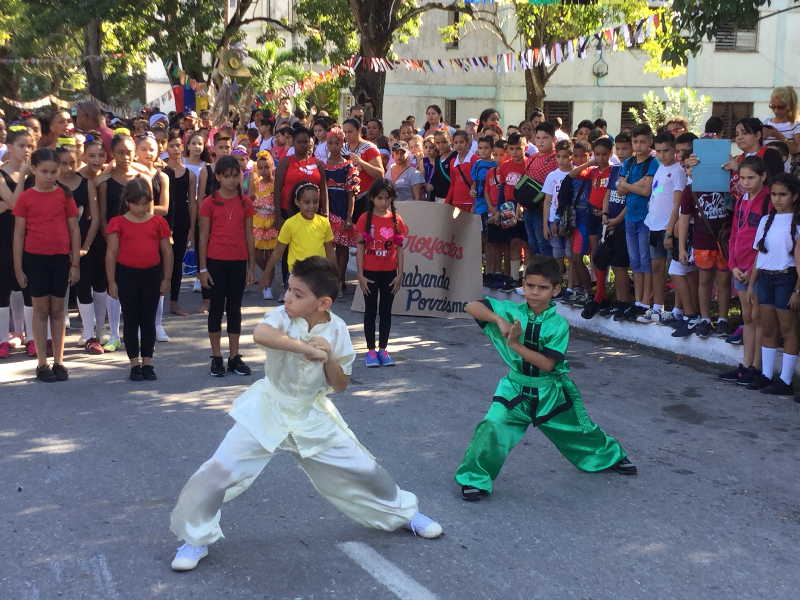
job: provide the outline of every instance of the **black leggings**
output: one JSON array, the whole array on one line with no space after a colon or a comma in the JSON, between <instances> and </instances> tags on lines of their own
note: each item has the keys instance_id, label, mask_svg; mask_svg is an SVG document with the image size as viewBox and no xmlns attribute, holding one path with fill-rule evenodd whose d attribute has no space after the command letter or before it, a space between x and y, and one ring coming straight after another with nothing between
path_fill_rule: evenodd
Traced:
<instances>
[{"instance_id":1,"label":"black leggings","mask_svg":"<svg viewBox=\"0 0 800 600\"><path fill-rule=\"evenodd\" d=\"M194 237L194 248L197 253L198 265L199 269L199 251L197 250L200 246L200 239L199 222L199 218L195 226ZM203 300L209 300L211 296L210 295L210 288L201 287L201 295ZM174 274L174 268L173 270L173 276Z\"/></svg>"},{"instance_id":2,"label":"black leggings","mask_svg":"<svg viewBox=\"0 0 800 600\"><path fill-rule=\"evenodd\" d=\"M179 295L183 272L183 262L188 240L189 233L188 224L184 227L179 227L174 230L172 234L173 242L172 247L174 260L171 278L171 287L170 298L172 302L177 302Z\"/></svg>"},{"instance_id":3,"label":"black leggings","mask_svg":"<svg viewBox=\"0 0 800 600\"><path fill-rule=\"evenodd\" d=\"M31 294L27 288L22 290L17 282L12 262L9 260L7 264L5 261L0 262L0 308L8 308L10 304L11 291L22 291L24 300L24 305L28 307L32 306Z\"/></svg>"},{"instance_id":4,"label":"black leggings","mask_svg":"<svg viewBox=\"0 0 800 600\"><path fill-rule=\"evenodd\" d=\"M241 334L241 308L247 273L247 262L242 260L219 260L207 258L207 269L214 283L210 288L210 301L208 319L208 333L221 333L222 316L224 311L227 316L227 334Z\"/></svg>"},{"instance_id":5,"label":"black leggings","mask_svg":"<svg viewBox=\"0 0 800 600\"><path fill-rule=\"evenodd\" d=\"M92 291L101 292L105 292L107 288L107 281L104 262L105 258L105 253L96 246L93 245L88 253L84 256L80 258L80 279L78 283L73 286L80 304L89 304L93 303L93 296Z\"/></svg>"},{"instance_id":6,"label":"black leggings","mask_svg":"<svg viewBox=\"0 0 800 600\"><path fill-rule=\"evenodd\" d=\"M369 294L365 295L364 330L368 350L375 350L375 328L376 316L379 316L379 343L378 348L383 349L387 347L391 325L391 314L394 295L391 289L391 283L397 275L397 271L368 271L364 270L364 277L374 283L368 284Z\"/></svg>"},{"instance_id":7,"label":"black leggings","mask_svg":"<svg viewBox=\"0 0 800 600\"><path fill-rule=\"evenodd\" d=\"M160 288L162 277L162 269L161 265L145 269L139 269L117 264L116 269L116 280L124 322L123 327L123 332L126 351L129 359L144 358L152 358L155 344L156 334L155 318L160 296Z\"/></svg>"}]
</instances>

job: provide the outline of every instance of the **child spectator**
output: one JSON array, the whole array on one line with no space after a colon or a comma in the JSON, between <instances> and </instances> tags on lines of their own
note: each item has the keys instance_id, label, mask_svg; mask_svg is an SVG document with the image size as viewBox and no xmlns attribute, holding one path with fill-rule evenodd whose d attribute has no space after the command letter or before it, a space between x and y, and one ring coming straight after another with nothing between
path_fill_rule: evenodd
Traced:
<instances>
[{"instance_id":1,"label":"child spectator","mask_svg":"<svg viewBox=\"0 0 800 600\"><path fill-rule=\"evenodd\" d=\"M106 267L109 295L120 301L124 320L123 332L126 350L131 368L129 377L131 381L157 380L152 362L156 336L156 312L160 296L170 290L173 261L169 225L164 218L151 212L153 197L151 188L143 178L134 178L126 184L122 194L122 202L127 212L111 219L107 226L107 244Z\"/></svg>"},{"instance_id":2,"label":"child spectator","mask_svg":"<svg viewBox=\"0 0 800 600\"><path fill-rule=\"evenodd\" d=\"M538 152L529 158L524 172L533 180L540 190L548 174L557 169L557 161L554 146L554 128L549 122L541 122L536 126L534 139ZM541 207L525 207L524 220L528 243L532 255L552 255L552 249L549 242L544 235L544 222Z\"/></svg>"},{"instance_id":3,"label":"child spectator","mask_svg":"<svg viewBox=\"0 0 800 600\"><path fill-rule=\"evenodd\" d=\"M498 165L492 158L493 146L492 138L488 137L480 137L477 143L477 157L472 164L470 177L474 183L470 192L474 200L474 204L472 212L481 216L482 224L482 232L485 238L488 215L488 207L485 196L485 182L488 170Z\"/></svg>"},{"instance_id":4,"label":"child spectator","mask_svg":"<svg viewBox=\"0 0 800 600\"><path fill-rule=\"evenodd\" d=\"M625 195L618 192L617 187L621 166L612 165L607 186L608 190L604 199L602 219L605 230L604 242L611 248L608 255L608 263L614 275L615 303L601 307L598 312L601 316L612 317L616 320L622 320L627 309L634 304L631 294L631 284L628 271L629 263L624 219L625 215ZM617 155L621 161L630 158L632 151L629 134L623 132L616 136Z\"/></svg>"},{"instance_id":5,"label":"child spectator","mask_svg":"<svg viewBox=\"0 0 800 600\"><path fill-rule=\"evenodd\" d=\"M280 225L280 213L274 191L274 165L271 153L266 150L262 150L257 153L252 185L254 214L252 218L255 253L255 262L260 269L264 270L277 243L277 238ZM263 300L273 300L271 288L265 287L262 293Z\"/></svg>"},{"instance_id":6,"label":"child spectator","mask_svg":"<svg viewBox=\"0 0 800 600\"><path fill-rule=\"evenodd\" d=\"M758 317L762 334L761 345L762 366L761 373L756 374L748 387L768 394L793 396L792 380L797 359L798 345L796 312L800 307L800 291L797 286L797 272L800 255L796 242L800 204L800 182L790 175L780 174L771 181L770 193L772 206L768 215L761 216L753 247L758 250L755 267L750 277L747 296L756 295L759 304ZM782 364L779 377L772 380L777 349L782 339Z\"/></svg>"},{"instance_id":7,"label":"child spectator","mask_svg":"<svg viewBox=\"0 0 800 600\"><path fill-rule=\"evenodd\" d=\"M434 200L438 203L444 203L449 191L451 183L450 169L452 164L452 160L455 154L451 147L450 136L446 129L438 131L434 134L434 141L436 148L436 157L431 182L433 186L433 192Z\"/></svg>"},{"instance_id":8,"label":"child spectator","mask_svg":"<svg viewBox=\"0 0 800 600\"><path fill-rule=\"evenodd\" d=\"M219 524L221 506L247 489L278 450L292 453L310 478L316 490L349 518L366 526L389 531L405 527L424 539L442 535L441 526L418 511L417 496L399 488L392 478L357 440L327 395L332 391L343 392L349 384L354 354L347 324L330 310L338 291L338 274L334 266L322 258L310 257L294 265L285 305L269 313L253 332L254 341L266 349L265 377L252 386L236 400L230 414L236 422L213 455L186 483L171 515L171 531L184 541L172 563L172 569L182 571L194 569L208 553L207 545L223 537Z\"/></svg>"},{"instance_id":9,"label":"child spectator","mask_svg":"<svg viewBox=\"0 0 800 600\"><path fill-rule=\"evenodd\" d=\"M359 237L357 259L359 284L364 294L365 309L364 314L364 330L368 350L365 362L366 367L395 366L394 362L387 350L391 325L391 314L394 297L401 287L403 274L403 241L408 232L408 227L395 209L396 192L392 183L385 179L377 179L371 187L368 196L368 210L360 217L356 227ZM379 317L379 339L376 352L375 335L375 318Z\"/></svg>"},{"instance_id":10,"label":"child spectator","mask_svg":"<svg viewBox=\"0 0 800 600\"><path fill-rule=\"evenodd\" d=\"M474 198L471 192L472 186L474 182L471 175L471 171L475 158L474 154L470 152L470 141L468 133L463 130L458 130L453 137L454 156L452 157L449 171L451 180L445 202L467 212L471 212L474 202Z\"/></svg>"},{"instance_id":11,"label":"child spectator","mask_svg":"<svg viewBox=\"0 0 800 600\"><path fill-rule=\"evenodd\" d=\"M743 190L735 205L728 251L728 266L732 272L734 288L739 298L742 312L743 328L743 359L736 369L721 374L720 379L747 386L752 383L759 371L761 357L759 352L761 332L758 326L758 299L747 292L757 253L753 246L756 241L756 234L761 217L768 214L770 206L770 195L765 183L767 170L764 161L758 156L751 156L744 159L738 166L737 188Z\"/></svg>"},{"instance_id":12,"label":"child spectator","mask_svg":"<svg viewBox=\"0 0 800 600\"><path fill-rule=\"evenodd\" d=\"M473 437L455 476L462 489L462 499L469 501L479 500L492 492L494 482L511 450L523 437L529 425L538 427L571 463L581 470L592 472L611 470L626 475L636 475L637 471L618 442L592 422L584 407L579 390L568 376L569 369L566 359L569 340L569 324L558 314L552 299L559 293L561 270L554 258L548 257L535 260L526 267L524 289L525 303L502 301L489 297L468 304L466 309L478 322L510 371L499 383L493 395L493 402L486 415L476 428Z\"/></svg>"},{"instance_id":13,"label":"child spectator","mask_svg":"<svg viewBox=\"0 0 800 600\"><path fill-rule=\"evenodd\" d=\"M673 250L674 226L677 220L677 213L684 188L686 187L686 176L683 166L676 161L675 140L673 134L666 132L656 136L654 141L656 154L659 163L652 182L652 192L644 223L649 232L651 271L649 278L653 304L645 313L637 318L638 322L647 324L660 322L665 303L666 266L667 252ZM685 273L675 273L680 276Z\"/></svg>"},{"instance_id":14,"label":"child spectator","mask_svg":"<svg viewBox=\"0 0 800 600\"><path fill-rule=\"evenodd\" d=\"M498 201L500 180L499 167L506 159L506 142L498 139L493 145L493 159L498 166L489 168L486 173L484 185L484 195L487 206L488 214L486 233L486 272L484 278L484 286L492 288L499 288L510 285L509 267L510 257L509 250L510 236L510 229L502 224ZM516 224L516 215L514 215L514 227Z\"/></svg>"},{"instance_id":15,"label":"child spectator","mask_svg":"<svg viewBox=\"0 0 800 600\"><path fill-rule=\"evenodd\" d=\"M558 207L558 197L560 188L564 179L570 172L572 168L573 149L572 142L568 140L563 140L556 143L555 148L558 168L547 175L542 188L544 198L542 203L543 219L547 224L544 233L552 248L553 256L561 265L562 273L567 272L565 261L569 258L570 266L566 291L570 296L573 292L574 271L571 267L572 246L568 239L562 236L559 228Z\"/></svg>"},{"instance_id":16,"label":"child spectator","mask_svg":"<svg viewBox=\"0 0 800 600\"><path fill-rule=\"evenodd\" d=\"M625 196L625 225L628 254L634 281L635 304L626 309L624 317L630 320L635 320L646 312L649 307L644 301L646 297L646 275L651 273L651 263L649 247L649 231L644 222L647 213L653 178L658 168L658 163L651 154L652 132L648 125L643 124L635 126L632 132L632 140L633 156L625 160L617 182L617 191Z\"/></svg>"},{"instance_id":17,"label":"child spectator","mask_svg":"<svg viewBox=\"0 0 800 600\"><path fill-rule=\"evenodd\" d=\"M515 200L515 187L520 178L526 173L528 166L524 156L525 138L517 133L509 135L506 148L508 158L498 166L498 199L499 225L508 231L510 250L510 274L513 284L503 289L511 291L518 285L520 278L521 255L523 251L527 251L527 238L524 225L520 217L521 209Z\"/></svg>"}]
</instances>

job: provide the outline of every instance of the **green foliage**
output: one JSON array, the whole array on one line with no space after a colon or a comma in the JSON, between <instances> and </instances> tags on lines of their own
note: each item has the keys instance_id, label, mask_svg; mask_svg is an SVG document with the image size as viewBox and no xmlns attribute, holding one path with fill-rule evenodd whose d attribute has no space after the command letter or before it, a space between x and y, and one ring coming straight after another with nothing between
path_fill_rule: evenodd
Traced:
<instances>
[{"instance_id":1,"label":"green foliage","mask_svg":"<svg viewBox=\"0 0 800 600\"><path fill-rule=\"evenodd\" d=\"M703 124L702 120L712 102L712 97L705 95L700 96L697 91L690 88L675 89L670 87L664 87L664 93L667 100L662 100L652 89L643 96L644 107L642 111L631 107L630 112L636 123L647 123L653 131L656 131L668 122L671 117L680 116L686 118L689 123L689 130L699 135L703 129Z\"/></svg>"},{"instance_id":2,"label":"green foliage","mask_svg":"<svg viewBox=\"0 0 800 600\"><path fill-rule=\"evenodd\" d=\"M256 95L269 91L275 92L280 89L304 78L309 74L300 64L299 54L291 50L284 50L278 42L266 42L258 48L248 49L250 76L244 85L240 104L247 107L254 102ZM273 110L277 110L277 99L266 101L265 106Z\"/></svg>"}]
</instances>

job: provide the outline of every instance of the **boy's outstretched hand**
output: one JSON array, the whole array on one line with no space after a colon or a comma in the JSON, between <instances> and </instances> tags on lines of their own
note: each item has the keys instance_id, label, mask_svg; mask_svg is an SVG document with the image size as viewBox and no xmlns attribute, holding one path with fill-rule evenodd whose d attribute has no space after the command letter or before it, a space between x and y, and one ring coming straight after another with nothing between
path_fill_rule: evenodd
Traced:
<instances>
[{"instance_id":1,"label":"boy's outstretched hand","mask_svg":"<svg viewBox=\"0 0 800 600\"><path fill-rule=\"evenodd\" d=\"M513 324L509 327L508 331L505 335L507 343L509 347L513 347L514 345L519 344L519 339L522 334L522 330L520 321L515 320Z\"/></svg>"}]
</instances>

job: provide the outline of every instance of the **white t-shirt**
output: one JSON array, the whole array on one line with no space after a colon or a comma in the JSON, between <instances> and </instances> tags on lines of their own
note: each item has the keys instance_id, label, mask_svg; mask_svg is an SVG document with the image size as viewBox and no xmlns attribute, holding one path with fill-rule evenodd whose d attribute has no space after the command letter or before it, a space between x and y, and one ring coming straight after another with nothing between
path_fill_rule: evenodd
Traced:
<instances>
[{"instance_id":1,"label":"white t-shirt","mask_svg":"<svg viewBox=\"0 0 800 600\"><path fill-rule=\"evenodd\" d=\"M316 144L314 151L314 156L322 162L327 164L329 155L327 144L328 143L322 142Z\"/></svg>"},{"instance_id":2,"label":"white t-shirt","mask_svg":"<svg viewBox=\"0 0 800 600\"><path fill-rule=\"evenodd\" d=\"M756 267L760 269L779 271L788 268L794 267L794 259L792 251L792 241L790 233L793 213L786 213L782 214L776 214L766 236L765 242L767 253L757 252ZM754 240L753 248L757 250L764 231L765 225L769 217L765 215L760 220Z\"/></svg>"},{"instance_id":3,"label":"white t-shirt","mask_svg":"<svg viewBox=\"0 0 800 600\"><path fill-rule=\"evenodd\" d=\"M770 118L763 120L763 125L766 126L772 127L782 134L789 141L793 140L794 136L800 133L800 122L792 123L786 122L780 123L776 123ZM778 141L778 139L772 136L764 138L764 145L772 141Z\"/></svg>"},{"instance_id":4,"label":"white t-shirt","mask_svg":"<svg viewBox=\"0 0 800 600\"><path fill-rule=\"evenodd\" d=\"M263 150L271 151L272 148L274 143L274 136L273 136L261 141L261 143L259 147L259 151L265 151Z\"/></svg>"},{"instance_id":5,"label":"white t-shirt","mask_svg":"<svg viewBox=\"0 0 800 600\"><path fill-rule=\"evenodd\" d=\"M652 231L665 231L674 206L674 191L682 191L686 186L686 174L680 163L676 162L668 166L660 164L653 178L651 195L648 207L648 212L643 223Z\"/></svg>"},{"instance_id":6,"label":"white t-shirt","mask_svg":"<svg viewBox=\"0 0 800 600\"><path fill-rule=\"evenodd\" d=\"M538 149L535 145L535 144L528 142L526 147L525 154L526 156L530 156L534 154L538 153Z\"/></svg>"},{"instance_id":7,"label":"white t-shirt","mask_svg":"<svg viewBox=\"0 0 800 600\"><path fill-rule=\"evenodd\" d=\"M555 129L555 135L556 141L569 140L571 139L569 134L559 129Z\"/></svg>"},{"instance_id":8,"label":"white t-shirt","mask_svg":"<svg viewBox=\"0 0 800 600\"><path fill-rule=\"evenodd\" d=\"M549 222L553 222L557 220L558 196L561 185L565 177L568 175L569 171L563 171L560 169L556 169L547 175L542 187L542 193L551 195L551 201L548 218Z\"/></svg>"}]
</instances>

